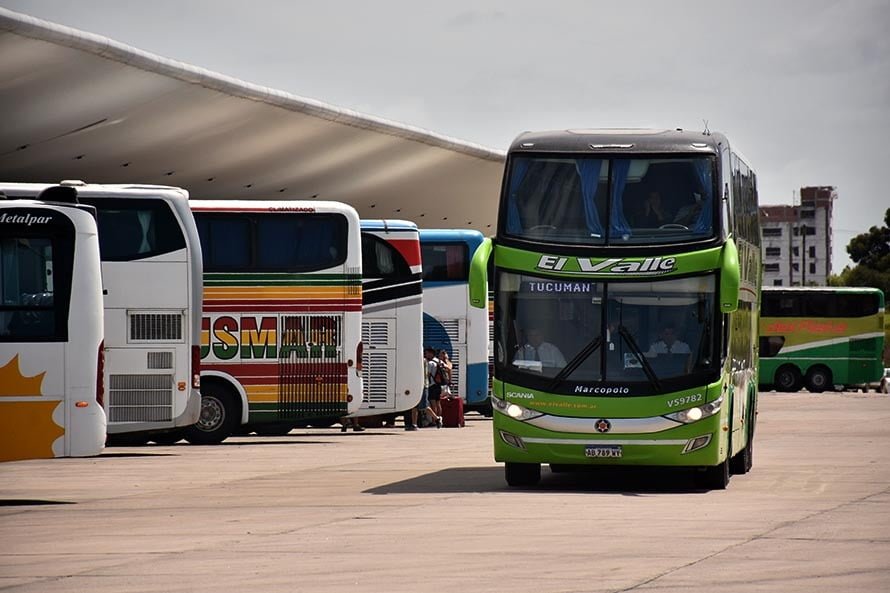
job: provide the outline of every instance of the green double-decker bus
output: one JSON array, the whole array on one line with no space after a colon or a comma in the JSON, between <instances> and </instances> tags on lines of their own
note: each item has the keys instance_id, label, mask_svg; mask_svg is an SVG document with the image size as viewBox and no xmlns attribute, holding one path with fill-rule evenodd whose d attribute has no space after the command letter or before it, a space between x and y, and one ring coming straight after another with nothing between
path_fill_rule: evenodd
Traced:
<instances>
[{"instance_id":1,"label":"green double-decker bus","mask_svg":"<svg viewBox=\"0 0 890 593\"><path fill-rule=\"evenodd\" d=\"M494 286L494 378L492 386L494 454L511 486L530 486L540 481L542 463L557 472L579 466L664 466L693 468L705 488L726 488L731 473L745 473L751 468L757 401L757 341L760 276L760 237L755 174L722 134L666 130L571 130L520 134L507 156L496 236L476 252L471 271L471 302L484 308L489 280ZM492 277L485 273L488 257L494 257Z\"/></svg>"},{"instance_id":2,"label":"green double-decker bus","mask_svg":"<svg viewBox=\"0 0 890 593\"><path fill-rule=\"evenodd\" d=\"M764 385L775 387L778 391L795 392L805 386L809 392L820 392L837 386L859 386L879 381L883 375L884 325L884 293L876 288L820 287L781 288L765 287L763 291L760 324L760 380Z\"/></svg>"}]
</instances>

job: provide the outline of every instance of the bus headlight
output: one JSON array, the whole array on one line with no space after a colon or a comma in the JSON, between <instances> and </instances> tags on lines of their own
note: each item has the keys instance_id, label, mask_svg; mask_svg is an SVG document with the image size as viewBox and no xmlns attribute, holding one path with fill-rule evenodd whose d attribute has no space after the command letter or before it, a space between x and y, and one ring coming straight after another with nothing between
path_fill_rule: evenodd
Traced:
<instances>
[{"instance_id":1,"label":"bus headlight","mask_svg":"<svg viewBox=\"0 0 890 593\"><path fill-rule=\"evenodd\" d=\"M497 398L492 396L493 408L497 411L517 420L524 421L545 415L543 413L528 409L520 405Z\"/></svg>"},{"instance_id":2,"label":"bus headlight","mask_svg":"<svg viewBox=\"0 0 890 593\"><path fill-rule=\"evenodd\" d=\"M694 407L679 411L666 414L663 417L686 424L694 422L717 414L721 409L723 398L721 397L714 401L700 406Z\"/></svg>"}]
</instances>

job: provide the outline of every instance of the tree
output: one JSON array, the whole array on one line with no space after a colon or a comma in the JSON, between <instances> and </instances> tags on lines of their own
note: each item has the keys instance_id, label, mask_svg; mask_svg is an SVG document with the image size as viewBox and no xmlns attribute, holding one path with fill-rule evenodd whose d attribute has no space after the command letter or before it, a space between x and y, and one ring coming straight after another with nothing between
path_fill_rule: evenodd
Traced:
<instances>
[{"instance_id":1,"label":"tree","mask_svg":"<svg viewBox=\"0 0 890 593\"><path fill-rule=\"evenodd\" d=\"M833 278L831 283L846 286L880 287L890 299L890 207L884 214L884 227L873 226L866 232L853 237L847 247L847 251L853 261L857 264L852 267L845 267L838 278Z\"/></svg>"}]
</instances>

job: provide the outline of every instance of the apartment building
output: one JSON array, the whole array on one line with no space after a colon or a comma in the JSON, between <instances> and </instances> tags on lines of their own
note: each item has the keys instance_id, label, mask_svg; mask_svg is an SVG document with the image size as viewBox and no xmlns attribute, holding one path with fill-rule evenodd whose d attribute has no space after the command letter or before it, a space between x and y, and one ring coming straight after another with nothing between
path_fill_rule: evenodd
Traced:
<instances>
[{"instance_id":1,"label":"apartment building","mask_svg":"<svg viewBox=\"0 0 890 593\"><path fill-rule=\"evenodd\" d=\"M800 188L800 203L796 205L773 205L760 207L760 220L763 238L763 282L765 286L825 286L831 273L832 233L832 207L837 195L836 186L813 186Z\"/></svg>"}]
</instances>

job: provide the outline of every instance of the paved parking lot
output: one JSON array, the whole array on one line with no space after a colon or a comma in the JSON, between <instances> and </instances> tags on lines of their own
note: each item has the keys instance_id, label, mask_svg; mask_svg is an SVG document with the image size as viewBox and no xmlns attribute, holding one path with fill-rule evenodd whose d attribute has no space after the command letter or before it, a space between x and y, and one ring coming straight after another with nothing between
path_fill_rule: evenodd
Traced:
<instances>
[{"instance_id":1,"label":"paved parking lot","mask_svg":"<svg viewBox=\"0 0 890 593\"><path fill-rule=\"evenodd\" d=\"M733 478L727 491L697 491L689 476L658 472L601 472L589 475L544 473L540 487L517 491L505 487L502 468L491 461L490 422L473 414L466 428L406 432L398 428L342 433L335 429L295 431L284 437L238 437L216 447L176 446L108 449L100 458L14 462L0 465L0 590L17 592L254 591L272 592L449 591L481 592L710 591L810 592L815 591L890 591L890 396L875 394L762 394L753 471Z\"/></svg>"}]
</instances>

